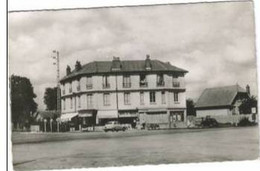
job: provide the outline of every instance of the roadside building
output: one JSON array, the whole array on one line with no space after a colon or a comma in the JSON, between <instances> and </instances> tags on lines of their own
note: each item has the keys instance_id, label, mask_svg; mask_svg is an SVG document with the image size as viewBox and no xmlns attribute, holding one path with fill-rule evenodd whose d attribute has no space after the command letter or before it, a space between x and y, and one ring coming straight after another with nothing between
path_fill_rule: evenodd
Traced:
<instances>
[{"instance_id":1,"label":"roadside building","mask_svg":"<svg viewBox=\"0 0 260 171\"><path fill-rule=\"evenodd\" d=\"M171 127L180 125L184 125L186 119L185 86L184 77L187 71L172 65L168 62L164 62L157 60L151 60L148 54L146 60L135 60L121 61L119 57L114 57L112 61L94 61L81 66L80 62L76 62L75 68L72 72L68 65L66 76L61 79L61 122L69 121L76 130L86 126L103 125L109 121L113 120L117 120L121 123L126 124L130 124L134 127L138 124L156 123L163 127Z\"/></svg>"},{"instance_id":2,"label":"roadside building","mask_svg":"<svg viewBox=\"0 0 260 171\"><path fill-rule=\"evenodd\" d=\"M205 89L199 98L195 106L196 110L196 115L197 117L201 117L212 116L210 117L226 116L239 115L239 107L241 104L243 99L248 98L250 93L250 87L248 86L244 89L238 85L233 85L231 86L219 87L209 88Z\"/></svg>"}]
</instances>

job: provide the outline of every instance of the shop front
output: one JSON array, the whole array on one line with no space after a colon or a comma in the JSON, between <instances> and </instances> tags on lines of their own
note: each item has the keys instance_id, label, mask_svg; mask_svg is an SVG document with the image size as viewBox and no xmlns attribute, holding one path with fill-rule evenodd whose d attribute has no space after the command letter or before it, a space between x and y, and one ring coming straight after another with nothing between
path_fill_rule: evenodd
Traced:
<instances>
[{"instance_id":1,"label":"shop front","mask_svg":"<svg viewBox=\"0 0 260 171\"><path fill-rule=\"evenodd\" d=\"M78 113L76 112L74 113L68 113L62 114L59 121L60 121L60 131L63 132L70 131L74 131L79 130L79 124Z\"/></svg>"},{"instance_id":2,"label":"shop front","mask_svg":"<svg viewBox=\"0 0 260 171\"><path fill-rule=\"evenodd\" d=\"M119 123L123 124L127 124L131 126L132 128L136 128L136 124L137 125L139 121L138 114L138 110L119 110Z\"/></svg>"},{"instance_id":3,"label":"shop front","mask_svg":"<svg viewBox=\"0 0 260 171\"><path fill-rule=\"evenodd\" d=\"M80 110L79 112L78 110L79 124L79 129L83 131L90 131L95 129L96 120L97 112L96 110Z\"/></svg>"},{"instance_id":4,"label":"shop front","mask_svg":"<svg viewBox=\"0 0 260 171\"><path fill-rule=\"evenodd\" d=\"M99 110L98 112L97 110L96 123L96 124L100 126L104 126L107 122L112 121L117 121L118 119L118 114L117 110Z\"/></svg>"}]
</instances>

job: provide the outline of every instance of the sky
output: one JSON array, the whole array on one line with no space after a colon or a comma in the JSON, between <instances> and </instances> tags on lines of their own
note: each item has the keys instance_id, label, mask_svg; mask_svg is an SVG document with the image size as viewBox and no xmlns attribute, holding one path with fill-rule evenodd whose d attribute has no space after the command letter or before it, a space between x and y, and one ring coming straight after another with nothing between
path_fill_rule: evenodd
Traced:
<instances>
[{"instance_id":1,"label":"sky","mask_svg":"<svg viewBox=\"0 0 260 171\"><path fill-rule=\"evenodd\" d=\"M205 88L238 84L243 87L249 84L253 95L257 95L255 38L253 6L252 2L221 2L217 3L203 3L147 6L127 7L48 11L24 12L13 12L9 14L9 75L13 74L28 77L33 85L39 110L46 109L43 100L45 88L56 86L56 68L53 64L52 52L54 49L60 51L60 63L61 77L65 76L67 64L74 69L77 59L83 64L96 60L112 60L113 56L118 56L122 60L136 59L145 60L146 54L150 54L151 58L160 60L189 71L186 75L186 97L196 100Z\"/></svg>"}]
</instances>

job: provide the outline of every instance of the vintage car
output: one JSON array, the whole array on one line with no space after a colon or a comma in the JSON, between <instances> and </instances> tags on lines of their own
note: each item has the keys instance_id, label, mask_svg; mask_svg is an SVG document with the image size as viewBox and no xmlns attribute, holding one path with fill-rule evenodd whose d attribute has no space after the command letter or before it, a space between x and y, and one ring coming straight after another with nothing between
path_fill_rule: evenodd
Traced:
<instances>
[{"instance_id":1,"label":"vintage car","mask_svg":"<svg viewBox=\"0 0 260 171\"><path fill-rule=\"evenodd\" d=\"M216 119L209 117L211 116L206 116L205 118L201 117L203 118L196 118L195 123L196 126L202 128L211 128L218 127L219 125L219 124Z\"/></svg>"},{"instance_id":2,"label":"vintage car","mask_svg":"<svg viewBox=\"0 0 260 171\"><path fill-rule=\"evenodd\" d=\"M125 126L120 124L116 121L110 121L106 124L105 125L104 130L105 132L112 131L124 131L128 128Z\"/></svg>"}]
</instances>

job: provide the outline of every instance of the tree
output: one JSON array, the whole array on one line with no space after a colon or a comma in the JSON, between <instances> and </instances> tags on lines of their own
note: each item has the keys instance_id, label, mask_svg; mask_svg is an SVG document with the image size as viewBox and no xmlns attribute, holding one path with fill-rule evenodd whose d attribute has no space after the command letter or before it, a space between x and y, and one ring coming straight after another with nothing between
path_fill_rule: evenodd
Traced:
<instances>
[{"instance_id":1,"label":"tree","mask_svg":"<svg viewBox=\"0 0 260 171\"><path fill-rule=\"evenodd\" d=\"M188 116L196 116L196 113L194 101L191 99L187 99L186 101L187 115Z\"/></svg>"},{"instance_id":2,"label":"tree","mask_svg":"<svg viewBox=\"0 0 260 171\"><path fill-rule=\"evenodd\" d=\"M53 87L55 88L46 88L45 91L44 98L44 102L46 105L46 109L49 110L57 110L57 87Z\"/></svg>"},{"instance_id":3,"label":"tree","mask_svg":"<svg viewBox=\"0 0 260 171\"><path fill-rule=\"evenodd\" d=\"M239 112L242 114L250 114L252 113L251 110L254 106L255 107L257 111L257 100L255 96L251 96L247 98L243 100L242 99L242 103L239 107Z\"/></svg>"},{"instance_id":4,"label":"tree","mask_svg":"<svg viewBox=\"0 0 260 171\"><path fill-rule=\"evenodd\" d=\"M28 78L19 76L11 75L10 81L11 85L11 118L13 125L14 123L14 128L19 128L19 125L29 127L32 117L32 113L36 112L38 106L34 100L35 97L36 99L36 96L33 91L33 87L29 79Z\"/></svg>"}]
</instances>

